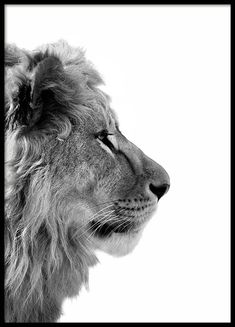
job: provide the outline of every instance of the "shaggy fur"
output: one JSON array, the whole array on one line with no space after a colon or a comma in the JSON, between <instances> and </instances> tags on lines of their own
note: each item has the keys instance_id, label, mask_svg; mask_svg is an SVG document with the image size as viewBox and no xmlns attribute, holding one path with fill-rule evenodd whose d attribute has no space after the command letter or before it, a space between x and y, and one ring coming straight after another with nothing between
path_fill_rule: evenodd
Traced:
<instances>
[{"instance_id":1,"label":"shaggy fur","mask_svg":"<svg viewBox=\"0 0 235 327\"><path fill-rule=\"evenodd\" d=\"M119 206L117 212L126 212L132 208L122 205L122 201L129 196L131 186L135 201L145 201L140 197L136 199L144 182L144 172L136 183L135 176L147 160L142 153L133 148L133 159L124 154L124 150L115 151L115 142L102 137L97 142L90 135L102 126L119 129L116 118L109 106L109 97L97 87L102 81L96 70L85 58L83 50L70 47L66 42L62 41L51 45L46 45L31 52L19 49L12 45L6 46L5 63L5 111L6 155L8 160L6 170L5 241L5 322L54 322L60 317L62 303L65 298L77 295L82 284L88 283L88 268L98 262L93 250L103 247L107 251L111 237L97 237L97 243L92 241L87 221L91 222L91 217L100 217L100 209L105 210L104 204L111 203L109 198L118 199L114 204ZM145 170L146 176L153 174L154 169L158 171L154 176L159 178L159 166ZM117 156L123 153L118 165L114 166L113 151ZM117 223L117 216L106 214L106 224L112 218ZM168 176L164 171L161 183L169 184ZM128 244L133 243L132 248L137 241L132 241L132 236L128 236ZM94 193L97 194L96 201L90 202ZM135 203L132 210L140 210ZM120 188L117 194L117 184Z\"/></svg>"},{"instance_id":2,"label":"shaggy fur","mask_svg":"<svg viewBox=\"0 0 235 327\"><path fill-rule=\"evenodd\" d=\"M84 235L78 235L73 239L74 229L63 221L64 211L69 210L66 206L66 199L61 200L61 194L66 194L66 187L57 189L56 185L52 186L49 162L41 158L44 152L45 144L53 133L60 138L64 138L71 132L72 126L71 121L79 123L81 119L78 103L89 105L94 99L92 87L101 81L96 71L87 64L81 51L76 51L76 58L70 53L65 53L66 43L61 43L58 47L75 69L79 65L76 77L80 78L81 95L74 87L73 73L68 73L69 77L64 74L61 62L54 56L47 57L41 64L33 81L32 69L42 58L24 53L13 47L8 47L6 53L6 65L12 66L18 64L15 68L6 71L6 132L15 138L13 158L8 164L10 178L7 182L5 235L6 267L6 321L22 322L49 321L54 321L59 318L61 304L64 297L76 295L82 283L87 282L89 265L94 265L97 261L94 254L90 252ZM37 127L32 135L28 135L28 131L37 121ZM37 92L41 92L40 96L45 97L45 102L41 104ZM97 91L96 96L104 106L104 101ZM31 93L32 83L36 92L32 98ZM85 84L90 84L91 89L85 89ZM48 111L43 111L45 106Z\"/></svg>"}]
</instances>

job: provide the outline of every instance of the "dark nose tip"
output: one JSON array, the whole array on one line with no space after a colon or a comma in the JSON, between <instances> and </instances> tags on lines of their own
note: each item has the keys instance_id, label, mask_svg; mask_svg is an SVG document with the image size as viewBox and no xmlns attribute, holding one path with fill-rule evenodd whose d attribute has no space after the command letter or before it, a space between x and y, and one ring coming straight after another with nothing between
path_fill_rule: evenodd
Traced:
<instances>
[{"instance_id":1,"label":"dark nose tip","mask_svg":"<svg viewBox=\"0 0 235 327\"><path fill-rule=\"evenodd\" d=\"M152 184L149 185L149 187L152 193L154 193L157 197L159 201L161 197L165 194L166 194L170 187L170 185L166 183L156 186Z\"/></svg>"}]
</instances>

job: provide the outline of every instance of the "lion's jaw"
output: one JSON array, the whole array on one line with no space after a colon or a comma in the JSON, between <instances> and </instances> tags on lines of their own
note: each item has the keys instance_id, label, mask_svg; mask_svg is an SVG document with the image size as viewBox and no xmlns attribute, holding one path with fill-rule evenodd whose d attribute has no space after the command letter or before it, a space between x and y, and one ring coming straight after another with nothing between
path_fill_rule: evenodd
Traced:
<instances>
[{"instance_id":1,"label":"lion's jaw","mask_svg":"<svg viewBox=\"0 0 235 327\"><path fill-rule=\"evenodd\" d=\"M151 218L156 211L157 207L157 200L155 203L151 203L151 209L140 214L136 212L135 216L130 222L130 228L128 225L128 221L117 216L113 218L115 222L119 221L120 223L115 225L111 220L110 225L107 225L99 227L96 222L96 227L89 238L91 239L95 249L100 250L114 256L124 256L132 252L138 243L142 235L143 231ZM124 225L127 226L126 229L121 227Z\"/></svg>"}]
</instances>

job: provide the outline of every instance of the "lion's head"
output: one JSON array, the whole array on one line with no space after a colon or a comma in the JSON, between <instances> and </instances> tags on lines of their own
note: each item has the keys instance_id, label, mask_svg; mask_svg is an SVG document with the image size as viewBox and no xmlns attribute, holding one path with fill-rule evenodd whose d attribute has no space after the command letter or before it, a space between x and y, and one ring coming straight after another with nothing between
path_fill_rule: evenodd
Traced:
<instances>
[{"instance_id":1,"label":"lion's head","mask_svg":"<svg viewBox=\"0 0 235 327\"><path fill-rule=\"evenodd\" d=\"M50 45L46 45L31 52L19 49L14 46L7 46L5 59L6 65L6 143L11 146L11 157L8 165L6 199L6 285L8 306L11 306L11 314L15 317L9 321L53 321L56 315L50 318L45 313L44 302L45 294L60 303L64 297L74 295L77 291L72 290L75 284L86 280L87 271L86 267L95 263L94 249L100 249L115 255L125 255L135 247L145 226L156 209L158 201L169 189L169 176L161 166L148 157L121 133L115 113L110 107L110 98L97 87L102 81L99 75L90 62L86 60L82 50L73 48L63 41ZM23 298L27 315L17 312L17 296ZM40 316L29 304L40 298ZM62 269L67 281L58 281ZM62 290L52 290L53 285L58 285ZM71 276L74 266L76 278Z\"/></svg>"}]
</instances>

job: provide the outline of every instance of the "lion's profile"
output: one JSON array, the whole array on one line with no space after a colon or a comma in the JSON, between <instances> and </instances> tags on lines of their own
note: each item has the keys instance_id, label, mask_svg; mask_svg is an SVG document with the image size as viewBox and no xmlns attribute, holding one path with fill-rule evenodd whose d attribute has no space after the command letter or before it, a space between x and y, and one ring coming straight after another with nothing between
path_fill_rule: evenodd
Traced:
<instances>
[{"instance_id":1,"label":"lion's profile","mask_svg":"<svg viewBox=\"0 0 235 327\"><path fill-rule=\"evenodd\" d=\"M124 255L130 252L138 242L142 231L155 209L158 201L169 189L169 176L162 167L146 156L120 132L116 117L110 106L109 97L97 87L102 81L96 69L86 60L82 49L70 47L64 40L53 44L47 45L30 52L11 45L6 46L5 61L5 122L6 144L6 153L10 155L6 170L5 237L5 322L54 322L60 317L62 303L65 298L77 295L82 284L88 282L88 268L97 262L94 250L100 249L115 255Z\"/></svg>"}]
</instances>

